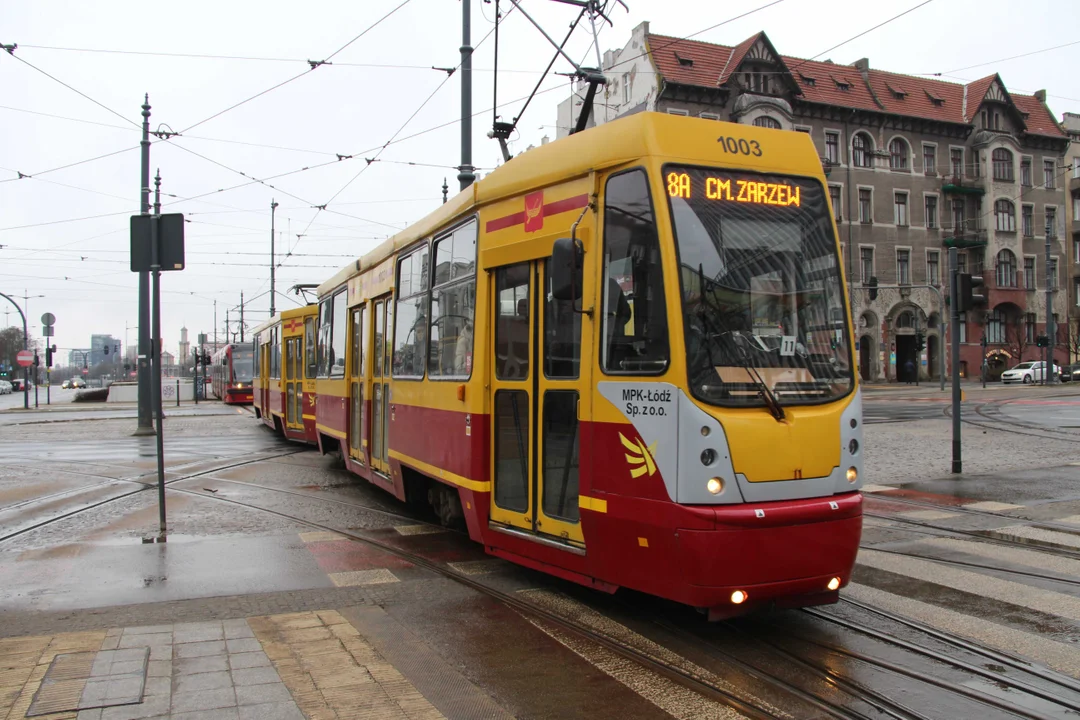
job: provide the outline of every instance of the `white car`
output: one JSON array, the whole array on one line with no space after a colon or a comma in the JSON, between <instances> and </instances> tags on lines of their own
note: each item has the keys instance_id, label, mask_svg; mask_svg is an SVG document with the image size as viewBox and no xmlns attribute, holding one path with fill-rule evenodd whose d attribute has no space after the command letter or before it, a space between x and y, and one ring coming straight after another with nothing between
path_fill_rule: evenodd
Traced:
<instances>
[{"instance_id":1,"label":"white car","mask_svg":"<svg viewBox=\"0 0 1080 720\"><path fill-rule=\"evenodd\" d=\"M1025 384L1029 384L1043 381L1046 363L1043 361L1036 361L1034 362L1024 362L1004 372L1001 377L1002 384L1008 384L1014 382L1021 382ZM1061 372L1061 368L1055 364L1054 369L1055 376L1059 377Z\"/></svg>"},{"instance_id":2,"label":"white car","mask_svg":"<svg viewBox=\"0 0 1080 720\"><path fill-rule=\"evenodd\" d=\"M0 395L11 394L13 390L12 384L8 381L4 380L0 380Z\"/></svg>"}]
</instances>

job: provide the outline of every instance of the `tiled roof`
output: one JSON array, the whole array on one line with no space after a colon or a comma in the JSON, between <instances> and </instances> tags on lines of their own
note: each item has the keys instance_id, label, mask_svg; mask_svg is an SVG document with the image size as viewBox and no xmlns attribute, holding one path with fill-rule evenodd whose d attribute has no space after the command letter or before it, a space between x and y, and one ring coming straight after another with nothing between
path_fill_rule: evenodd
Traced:
<instances>
[{"instance_id":1,"label":"tiled roof","mask_svg":"<svg viewBox=\"0 0 1080 720\"><path fill-rule=\"evenodd\" d=\"M779 59L786 65L803 94L802 101L968 125L997 75L992 75L965 85L939 80L869 69L866 82L858 69L852 66L783 56ZM652 34L647 35L647 44L657 69L669 82L714 88L736 71L741 59L764 33L758 33L733 48L725 46ZM1066 137L1043 103L1030 96L1009 94L1017 107L1024 114L1028 132L1055 137ZM850 86L843 90L841 83Z\"/></svg>"},{"instance_id":2,"label":"tiled roof","mask_svg":"<svg viewBox=\"0 0 1080 720\"><path fill-rule=\"evenodd\" d=\"M647 45L653 60L661 74L668 80L675 83L711 87L717 86L719 76L732 52L732 48L695 41L650 34L647 38ZM685 64L687 60L692 61L692 65Z\"/></svg>"}]
</instances>

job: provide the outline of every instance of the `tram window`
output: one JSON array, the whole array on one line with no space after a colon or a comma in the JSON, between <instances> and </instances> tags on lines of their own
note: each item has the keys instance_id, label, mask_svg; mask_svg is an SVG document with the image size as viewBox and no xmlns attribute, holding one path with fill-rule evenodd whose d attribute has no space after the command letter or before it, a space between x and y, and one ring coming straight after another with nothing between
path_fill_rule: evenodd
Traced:
<instances>
[{"instance_id":1,"label":"tram window","mask_svg":"<svg viewBox=\"0 0 1080 720\"><path fill-rule=\"evenodd\" d=\"M395 333L393 349L393 377L422 378L424 374L427 345L426 339L428 328L427 318L429 263L427 245L400 260Z\"/></svg>"},{"instance_id":2,"label":"tram window","mask_svg":"<svg viewBox=\"0 0 1080 720\"><path fill-rule=\"evenodd\" d=\"M524 380L529 376L530 353L530 300L529 289L530 275L528 262L497 269L496 274L496 299L497 305L495 335L495 369L497 378L503 380Z\"/></svg>"},{"instance_id":3,"label":"tram window","mask_svg":"<svg viewBox=\"0 0 1080 720\"><path fill-rule=\"evenodd\" d=\"M261 349L261 344L260 346L261 339L259 335L255 335L253 339L253 358L254 368L253 377L258 379L261 375L260 369Z\"/></svg>"},{"instance_id":4,"label":"tram window","mask_svg":"<svg viewBox=\"0 0 1080 720\"><path fill-rule=\"evenodd\" d=\"M306 363L307 369L306 378L313 379L316 377L317 369L317 354L315 324L315 317L309 317L305 319L305 329L304 336Z\"/></svg>"},{"instance_id":5,"label":"tram window","mask_svg":"<svg viewBox=\"0 0 1080 720\"><path fill-rule=\"evenodd\" d=\"M430 339L428 373L430 377L467 378L471 375L472 365L475 298L476 221L471 221L435 242L434 287L432 291Z\"/></svg>"},{"instance_id":6,"label":"tram window","mask_svg":"<svg viewBox=\"0 0 1080 720\"><path fill-rule=\"evenodd\" d=\"M634 170L610 177L606 186L604 232L604 263L602 368L609 374L660 374L667 368L669 357L666 310L660 248L646 175L643 170Z\"/></svg>"},{"instance_id":7,"label":"tram window","mask_svg":"<svg viewBox=\"0 0 1080 720\"><path fill-rule=\"evenodd\" d=\"M529 423L529 394L523 390L498 390L495 394L494 405L495 427L499 429L494 438L495 477L494 490L496 505L501 508L524 513L529 509L529 467L528 450L530 446Z\"/></svg>"},{"instance_id":8,"label":"tram window","mask_svg":"<svg viewBox=\"0 0 1080 720\"><path fill-rule=\"evenodd\" d=\"M328 298L320 303L320 312L317 348L317 377L329 377L329 366L330 334L332 323L332 299Z\"/></svg>"},{"instance_id":9,"label":"tram window","mask_svg":"<svg viewBox=\"0 0 1080 720\"><path fill-rule=\"evenodd\" d=\"M280 328L276 328L271 331L271 365L270 372L272 378L280 378L280 369L281 351L279 337Z\"/></svg>"},{"instance_id":10,"label":"tram window","mask_svg":"<svg viewBox=\"0 0 1080 720\"><path fill-rule=\"evenodd\" d=\"M333 296L333 320L330 342L330 366L329 373L330 377L343 377L345 373L346 354L347 342L346 336L347 316L347 291L343 288Z\"/></svg>"},{"instance_id":11,"label":"tram window","mask_svg":"<svg viewBox=\"0 0 1080 720\"><path fill-rule=\"evenodd\" d=\"M577 523L579 517L579 459L577 411L578 393L574 391L549 391L544 394L543 429L543 489L542 506L545 515Z\"/></svg>"},{"instance_id":12,"label":"tram window","mask_svg":"<svg viewBox=\"0 0 1080 720\"><path fill-rule=\"evenodd\" d=\"M544 295L544 371L547 378L577 378L579 374L581 341L581 313L574 310L574 305L571 301L554 299L551 290L550 261L545 261L546 289ZM582 288L582 273L579 267L575 287Z\"/></svg>"}]
</instances>

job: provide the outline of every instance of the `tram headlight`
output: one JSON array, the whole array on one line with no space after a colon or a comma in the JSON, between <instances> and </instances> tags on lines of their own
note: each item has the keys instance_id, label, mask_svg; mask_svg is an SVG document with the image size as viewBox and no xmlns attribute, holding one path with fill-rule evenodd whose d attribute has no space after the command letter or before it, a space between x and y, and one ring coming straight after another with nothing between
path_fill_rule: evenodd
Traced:
<instances>
[{"instance_id":1,"label":"tram headlight","mask_svg":"<svg viewBox=\"0 0 1080 720\"><path fill-rule=\"evenodd\" d=\"M856 482L858 476L857 473L857 469L853 466L847 470L846 476L849 483L853 483Z\"/></svg>"},{"instance_id":2,"label":"tram headlight","mask_svg":"<svg viewBox=\"0 0 1080 720\"><path fill-rule=\"evenodd\" d=\"M837 577L832 577L827 585L828 590L835 591L839 589L841 582L841 578Z\"/></svg>"},{"instance_id":3,"label":"tram headlight","mask_svg":"<svg viewBox=\"0 0 1080 720\"><path fill-rule=\"evenodd\" d=\"M716 495L723 491L724 487L724 481L720 478L714 477L707 481L707 489L711 494Z\"/></svg>"},{"instance_id":4,"label":"tram headlight","mask_svg":"<svg viewBox=\"0 0 1080 720\"><path fill-rule=\"evenodd\" d=\"M737 605L742 603L748 598L748 594L741 590L736 590L731 594L730 598L732 603Z\"/></svg>"}]
</instances>

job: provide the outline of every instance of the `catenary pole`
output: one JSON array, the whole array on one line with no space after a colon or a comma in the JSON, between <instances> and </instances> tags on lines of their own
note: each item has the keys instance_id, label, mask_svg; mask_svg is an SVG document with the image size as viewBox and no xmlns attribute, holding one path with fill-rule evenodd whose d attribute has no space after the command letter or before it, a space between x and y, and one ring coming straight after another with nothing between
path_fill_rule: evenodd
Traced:
<instances>
[{"instance_id":1,"label":"catenary pole","mask_svg":"<svg viewBox=\"0 0 1080 720\"><path fill-rule=\"evenodd\" d=\"M275 216L278 205L272 198L271 204L272 216L270 244L270 316L273 317L275 313Z\"/></svg>"},{"instance_id":2,"label":"catenary pole","mask_svg":"<svg viewBox=\"0 0 1080 720\"><path fill-rule=\"evenodd\" d=\"M1053 384L1055 380L1054 367L1054 358L1053 353L1056 335L1056 329L1053 317L1053 283L1056 278L1056 270L1051 274L1051 242L1050 229L1048 226L1046 235L1045 248L1046 286L1046 317L1045 330L1047 338L1047 346L1045 350L1045 362L1043 376L1044 383Z\"/></svg>"},{"instance_id":3,"label":"catenary pole","mask_svg":"<svg viewBox=\"0 0 1080 720\"><path fill-rule=\"evenodd\" d=\"M461 82L461 163L458 176L461 190L467 189L475 180L475 175L471 157L472 153L472 62L470 0L462 0L462 44L460 48L461 58L460 66Z\"/></svg>"},{"instance_id":4,"label":"catenary pole","mask_svg":"<svg viewBox=\"0 0 1080 720\"><path fill-rule=\"evenodd\" d=\"M152 365L151 372L153 385L152 390L154 413L156 420L156 444L159 512L159 527L158 542L166 542L166 533L165 477L164 470L162 392L161 382L162 366L161 360L162 347L160 321L161 317L161 305L160 282L161 269L160 262L160 234L158 225L160 205L157 189L155 193L155 211L151 225L151 261L153 302L151 352ZM155 180L156 187L160 188L160 171Z\"/></svg>"},{"instance_id":5,"label":"catenary pole","mask_svg":"<svg viewBox=\"0 0 1080 720\"><path fill-rule=\"evenodd\" d=\"M962 472L961 437L961 394L959 372L959 328L958 287L958 250L954 247L949 249L950 307L951 362L952 386L952 462L951 473L958 474Z\"/></svg>"},{"instance_id":6,"label":"catenary pole","mask_svg":"<svg viewBox=\"0 0 1080 720\"><path fill-rule=\"evenodd\" d=\"M239 296L241 296L240 307L240 342L243 343L245 338L244 337L244 295L242 290Z\"/></svg>"},{"instance_id":7,"label":"catenary pole","mask_svg":"<svg viewBox=\"0 0 1080 720\"><path fill-rule=\"evenodd\" d=\"M150 280L148 270L139 270L137 374L137 398L138 402L136 435L148 435L154 433L151 389L150 342ZM140 186L140 213L146 215L150 213L150 150L149 129L150 107L147 93L142 106L141 175Z\"/></svg>"}]
</instances>

